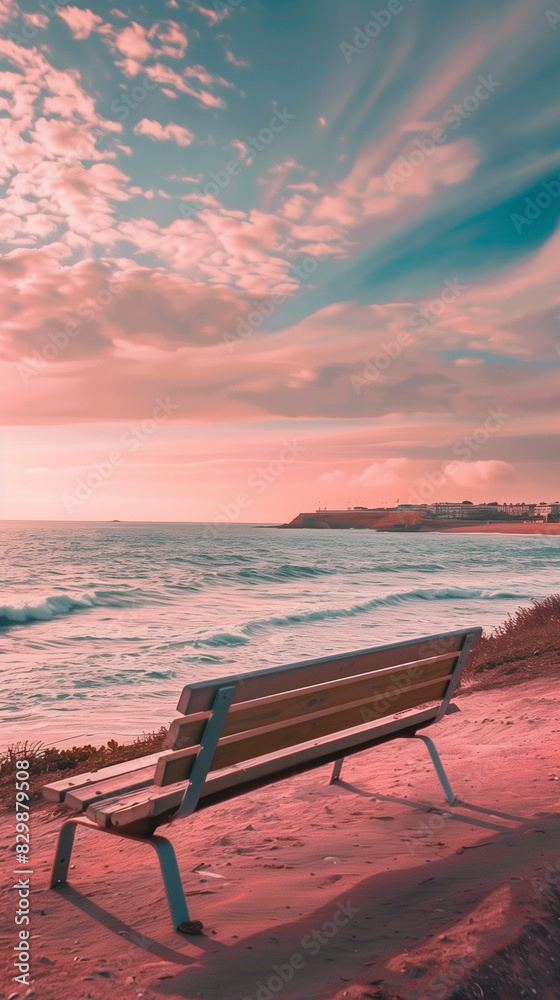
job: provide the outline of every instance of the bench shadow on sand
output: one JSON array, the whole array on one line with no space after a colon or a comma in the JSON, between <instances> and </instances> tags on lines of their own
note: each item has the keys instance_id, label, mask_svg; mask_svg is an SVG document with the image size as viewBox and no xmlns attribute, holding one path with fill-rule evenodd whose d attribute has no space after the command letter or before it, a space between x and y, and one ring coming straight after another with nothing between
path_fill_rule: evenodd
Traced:
<instances>
[{"instance_id":1,"label":"bench shadow on sand","mask_svg":"<svg viewBox=\"0 0 560 1000\"><path fill-rule=\"evenodd\" d=\"M532 898L537 898L526 872L533 866L537 850L551 855L560 840L560 815L553 813L522 817L461 801L442 808L418 801L369 792L367 798L401 804L424 813L431 812L491 832L491 839L438 859L408 867L379 871L344 890L313 910L281 923L272 923L261 931L229 943L220 940L220 916L213 914L207 925L216 922L217 936L204 934L175 941L166 933L169 944L148 937L67 884L56 890L64 899L129 944L138 947L136 962L141 965L144 953L183 968L150 988L164 996L216 995L225 1000L256 996L260 984L274 975L275 965L285 966L293 954L302 952L302 940L332 918L338 904L350 903L357 913L315 956L306 956L305 964L282 989L282 1000L300 1000L308 994L317 997L327 983L333 990L348 982L380 973L372 967L405 948L412 949L435 934L452 934L454 925L463 920L494 891L515 882L524 883ZM297 911L297 897L292 897L289 881L284 875L275 888L280 914L286 907L286 900ZM511 827L455 811L460 808L517 824ZM232 931L231 916L227 915L228 899L223 893L224 921ZM338 785L361 795L360 790L344 781Z\"/></svg>"},{"instance_id":2,"label":"bench shadow on sand","mask_svg":"<svg viewBox=\"0 0 560 1000\"><path fill-rule=\"evenodd\" d=\"M189 968L151 988L165 996L218 996L223 1000L254 999L261 982L265 983L274 973L274 965L285 965L293 954L301 951L304 938L332 918L338 903L349 903L359 912L316 956L307 958L305 967L282 987L282 1000L301 1000L305 997L323 995L326 987L335 992L346 982L379 977L383 960L406 949L412 952L429 938L453 936L453 927L462 922L495 891L524 883L524 892L538 904L538 898L528 876L538 850L552 854L560 841L560 814L543 814L529 818L520 818L520 826L493 830L492 839L426 864L378 872L346 890L311 912L285 923L272 925L227 947L227 962L222 951L219 958L201 957ZM279 909L282 905L281 893L291 902L289 886L278 884ZM470 817L458 817L469 824ZM423 973L433 976L433 969Z\"/></svg>"}]
</instances>

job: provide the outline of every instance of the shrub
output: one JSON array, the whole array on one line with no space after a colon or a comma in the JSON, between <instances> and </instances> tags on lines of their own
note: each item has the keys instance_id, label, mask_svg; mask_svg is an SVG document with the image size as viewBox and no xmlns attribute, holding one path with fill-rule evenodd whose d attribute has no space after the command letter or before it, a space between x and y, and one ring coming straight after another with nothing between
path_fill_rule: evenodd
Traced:
<instances>
[{"instance_id":1,"label":"shrub","mask_svg":"<svg viewBox=\"0 0 560 1000\"><path fill-rule=\"evenodd\" d=\"M484 633L467 670L467 679L475 680L478 673L497 669L502 665L526 661L529 671L534 657L546 652L560 652L560 594L555 594L543 600L534 600L530 606L521 607L502 624L489 633Z\"/></svg>"}]
</instances>

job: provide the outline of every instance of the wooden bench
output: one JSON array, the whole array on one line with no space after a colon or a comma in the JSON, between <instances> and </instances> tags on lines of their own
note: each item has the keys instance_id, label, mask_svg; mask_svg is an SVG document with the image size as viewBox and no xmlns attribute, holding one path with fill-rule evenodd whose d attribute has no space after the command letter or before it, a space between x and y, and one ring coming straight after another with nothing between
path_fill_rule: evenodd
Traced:
<instances>
[{"instance_id":1,"label":"wooden bench","mask_svg":"<svg viewBox=\"0 0 560 1000\"><path fill-rule=\"evenodd\" d=\"M338 780L344 757L396 738L419 737L425 742L448 801L452 804L454 796L434 744L423 731L457 708L450 703L467 657L482 631L478 627L439 635L191 684L184 688L177 707L182 716L172 721L166 742L167 751L57 781L42 788L44 796L83 814L68 819L60 830L50 887L65 883L77 825L152 845L157 852L174 927L185 933L198 933L203 925L190 921L173 845L155 832L160 825L259 787L327 763L334 764L330 783Z\"/></svg>"}]
</instances>

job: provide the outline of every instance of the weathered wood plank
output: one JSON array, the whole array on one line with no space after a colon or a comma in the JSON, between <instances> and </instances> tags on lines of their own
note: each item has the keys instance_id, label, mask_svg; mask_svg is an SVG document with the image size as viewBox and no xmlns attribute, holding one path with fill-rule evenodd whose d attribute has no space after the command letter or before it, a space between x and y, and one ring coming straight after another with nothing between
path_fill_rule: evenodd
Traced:
<instances>
[{"instance_id":1,"label":"weathered wood plank","mask_svg":"<svg viewBox=\"0 0 560 1000\"><path fill-rule=\"evenodd\" d=\"M156 765L161 752L137 758L91 772L86 772L68 777L46 785L41 790L43 795L47 800L55 802L63 802L67 792L92 783L96 783L102 780L124 774L152 765Z\"/></svg>"},{"instance_id":2,"label":"weathered wood plank","mask_svg":"<svg viewBox=\"0 0 560 1000\"><path fill-rule=\"evenodd\" d=\"M362 746L366 749L370 746L412 726L424 726L433 721L437 713L437 707L431 707L420 712L413 710L398 718L372 726L368 724L357 727L347 732L312 741L305 745L262 757L258 761L225 770L209 776L203 788L198 808L203 808L205 800L234 789L234 794L242 794L245 786L268 777L275 781L274 775L295 768L313 767L321 758L348 752L354 752ZM102 827L110 825L124 827L150 816L162 817L161 822L168 822L167 812L178 808L181 803L187 783L181 782L159 789L152 787L138 792L92 804L87 811L87 816Z\"/></svg>"},{"instance_id":3,"label":"weathered wood plank","mask_svg":"<svg viewBox=\"0 0 560 1000\"><path fill-rule=\"evenodd\" d=\"M287 690L293 690L321 683L332 679L343 678L392 666L405 664L429 657L460 651L467 634L475 630L470 629L447 633L416 640L305 661L290 665L194 683L184 688L177 707L182 714L211 710L215 696L219 688L226 685L237 684L234 703L252 700Z\"/></svg>"},{"instance_id":4,"label":"weathered wood plank","mask_svg":"<svg viewBox=\"0 0 560 1000\"><path fill-rule=\"evenodd\" d=\"M348 679L343 678L295 691L288 690L253 702L237 704L231 707L222 732L223 737L282 722L334 708L342 709L347 705L372 697L391 697L404 689L428 680L446 676L451 673L459 653L455 652L452 656L438 656L403 666L394 666L369 674L359 674ZM196 713L196 715L174 720L171 724L166 742L166 748L173 750L183 749L200 743L209 713Z\"/></svg>"},{"instance_id":5,"label":"weathered wood plank","mask_svg":"<svg viewBox=\"0 0 560 1000\"><path fill-rule=\"evenodd\" d=\"M153 784L156 767L156 763L150 766L134 770L124 774L93 783L84 785L66 793L65 804L77 811L83 811L93 802L120 794L124 794Z\"/></svg>"}]
</instances>

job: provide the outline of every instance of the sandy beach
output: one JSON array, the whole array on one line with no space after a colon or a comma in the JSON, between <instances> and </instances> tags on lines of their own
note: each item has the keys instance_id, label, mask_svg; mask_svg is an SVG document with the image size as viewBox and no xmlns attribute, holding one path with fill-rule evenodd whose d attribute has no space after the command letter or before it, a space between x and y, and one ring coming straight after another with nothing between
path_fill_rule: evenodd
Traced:
<instances>
[{"instance_id":1,"label":"sandy beach","mask_svg":"<svg viewBox=\"0 0 560 1000\"><path fill-rule=\"evenodd\" d=\"M560 534L560 524L556 523L539 523L535 522L509 523L498 523L500 522L463 527L456 527L439 530L457 533L492 533L511 534L534 535L551 535L555 536Z\"/></svg>"},{"instance_id":2,"label":"sandy beach","mask_svg":"<svg viewBox=\"0 0 560 1000\"><path fill-rule=\"evenodd\" d=\"M452 995L454 987L539 921L545 896L560 880L560 798L557 700L549 679L540 678L505 689L463 692L456 700L462 711L447 718L432 731L460 803L448 807L423 746L401 740L347 759L339 786L329 786L325 767L207 810L168 828L177 852L192 917L204 922L204 935L187 939L172 931L156 861L149 849L80 830L74 854L70 885L54 892L45 888L63 808L35 802L32 810L31 881L32 985L12 986L10 947L15 934L10 914L3 930L4 998L35 996L45 1000L143 997L147 1000L166 997L267 1000L277 992L285 1000L356 1000L367 997L435 1000ZM13 812L2 811L0 848L10 867L15 836ZM551 992L539 992L539 1000L558 995L550 978ZM540 959L542 976L549 975L550 962Z\"/></svg>"}]
</instances>

